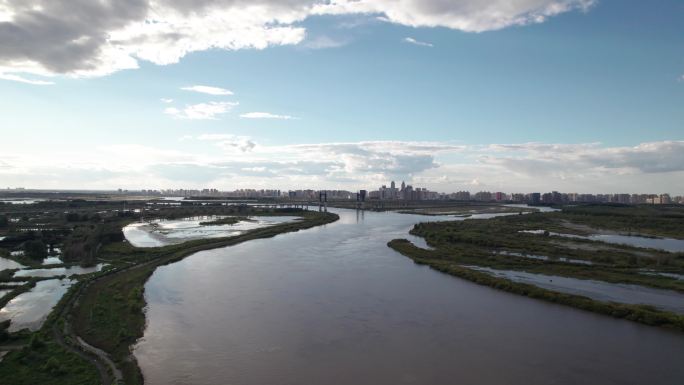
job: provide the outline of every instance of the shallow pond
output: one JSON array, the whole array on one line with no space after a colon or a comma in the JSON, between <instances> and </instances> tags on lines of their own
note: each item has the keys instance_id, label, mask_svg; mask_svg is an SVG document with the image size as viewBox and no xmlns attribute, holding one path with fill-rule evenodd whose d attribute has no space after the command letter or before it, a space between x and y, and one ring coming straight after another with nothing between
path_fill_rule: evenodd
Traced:
<instances>
[{"instance_id":1,"label":"shallow pond","mask_svg":"<svg viewBox=\"0 0 684 385\"><path fill-rule=\"evenodd\" d=\"M641 248L659 249L671 252L684 252L684 240L669 238L655 238L638 236L634 236L611 234L594 234L586 236L553 232L549 232L549 236L558 236L568 238L583 239L608 243L626 245ZM524 233L540 235L544 234L545 230L540 229L538 230L521 230L520 233Z\"/></svg>"},{"instance_id":2,"label":"shallow pond","mask_svg":"<svg viewBox=\"0 0 684 385\"><path fill-rule=\"evenodd\" d=\"M643 248L659 249L671 252L684 252L684 240L668 238L654 238L634 236L599 234L591 235L587 237L588 239L610 243L628 245Z\"/></svg>"},{"instance_id":3,"label":"shallow pond","mask_svg":"<svg viewBox=\"0 0 684 385\"><path fill-rule=\"evenodd\" d=\"M9 301L0 311L0 322L9 319L13 320L8 331L13 332L26 328L34 331L40 328L52 309L66 292L73 282L67 279L53 279L38 282L34 288L27 292L21 294Z\"/></svg>"},{"instance_id":4,"label":"shallow pond","mask_svg":"<svg viewBox=\"0 0 684 385\"><path fill-rule=\"evenodd\" d=\"M502 255L533 259L537 260L550 261L556 261L575 264L591 265L594 264L590 261L577 259L573 259L564 257L557 257L553 258L546 256L540 255L536 255L524 253L512 252L505 251L501 251L497 253Z\"/></svg>"},{"instance_id":5,"label":"shallow pond","mask_svg":"<svg viewBox=\"0 0 684 385\"><path fill-rule=\"evenodd\" d=\"M197 253L179 262L158 268L144 287L147 301L147 329L134 350L147 384L257 385L286 384L386 384L532 385L561 384L672 384L684 377L684 335L507 293L449 276L416 264L386 246L388 240L405 237L414 223L441 218L406 214L362 212L334 209L341 220L327 225L265 239L254 240L226 248Z\"/></svg>"},{"instance_id":6,"label":"shallow pond","mask_svg":"<svg viewBox=\"0 0 684 385\"><path fill-rule=\"evenodd\" d=\"M554 208L553 207L543 206L530 206L526 204L505 204L504 206L508 207L523 208L532 208L537 210L540 212L557 212L562 210Z\"/></svg>"},{"instance_id":7,"label":"shallow pond","mask_svg":"<svg viewBox=\"0 0 684 385\"><path fill-rule=\"evenodd\" d=\"M515 271L493 269L485 267L473 266L466 266L472 269L485 272L517 282L525 283L560 292L585 296L596 300L632 304L645 304L654 306L658 308L680 314L684 314L684 295L675 291L658 289L635 285L611 283L593 280L586 280L564 277Z\"/></svg>"},{"instance_id":8,"label":"shallow pond","mask_svg":"<svg viewBox=\"0 0 684 385\"><path fill-rule=\"evenodd\" d=\"M12 281L8 282L0 282L0 284L4 285L5 286L20 286L26 283L25 281Z\"/></svg>"},{"instance_id":9,"label":"shallow pond","mask_svg":"<svg viewBox=\"0 0 684 385\"><path fill-rule=\"evenodd\" d=\"M36 204L34 203L45 201L45 199L31 198L0 198L0 202L2 202L8 204Z\"/></svg>"},{"instance_id":10,"label":"shallow pond","mask_svg":"<svg viewBox=\"0 0 684 385\"><path fill-rule=\"evenodd\" d=\"M44 259L41 264L44 265L58 264L62 264L63 262L60 258L59 256L51 256Z\"/></svg>"},{"instance_id":11,"label":"shallow pond","mask_svg":"<svg viewBox=\"0 0 684 385\"><path fill-rule=\"evenodd\" d=\"M671 273L665 272L661 272L649 270L644 270L640 272L642 274L655 276L659 276L676 279L679 280L684 280L684 274Z\"/></svg>"},{"instance_id":12,"label":"shallow pond","mask_svg":"<svg viewBox=\"0 0 684 385\"><path fill-rule=\"evenodd\" d=\"M57 268L41 269L28 269L17 271L14 275L14 277L47 277L60 276L83 275L101 271L105 264L97 264L97 265L89 267L74 266Z\"/></svg>"},{"instance_id":13,"label":"shallow pond","mask_svg":"<svg viewBox=\"0 0 684 385\"><path fill-rule=\"evenodd\" d=\"M124 227L123 231L126 238L134 247L156 247L180 243L190 240L197 239L236 236L248 230L276 225L300 219L294 216L256 216L232 225L200 225L200 222L205 222L215 220L221 217L198 217L173 220L160 220L149 223L135 223Z\"/></svg>"},{"instance_id":14,"label":"shallow pond","mask_svg":"<svg viewBox=\"0 0 684 385\"><path fill-rule=\"evenodd\" d=\"M0 272L1 270L10 269L20 269L26 267L10 259L0 257Z\"/></svg>"}]
</instances>

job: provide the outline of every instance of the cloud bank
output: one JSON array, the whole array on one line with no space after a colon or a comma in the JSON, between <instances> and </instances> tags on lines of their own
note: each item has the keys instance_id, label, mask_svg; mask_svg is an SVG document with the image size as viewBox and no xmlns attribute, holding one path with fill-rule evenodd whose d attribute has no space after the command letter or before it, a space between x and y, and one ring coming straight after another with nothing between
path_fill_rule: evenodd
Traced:
<instances>
[{"instance_id":1,"label":"cloud bank","mask_svg":"<svg viewBox=\"0 0 684 385\"><path fill-rule=\"evenodd\" d=\"M245 113L240 115L241 118L254 119L267 119L286 120L299 119L292 116L286 115L282 115L274 114L266 112L251 112Z\"/></svg>"},{"instance_id":2,"label":"cloud bank","mask_svg":"<svg viewBox=\"0 0 684 385\"><path fill-rule=\"evenodd\" d=\"M665 141L641 143L634 146L608 147L596 143L574 144L523 143L519 144L465 145L437 142L376 141L279 145L261 144L248 137L222 134L201 134L181 138L191 148L200 148L196 152L171 150L147 146L133 145L106 146L81 153L52 153L44 157L13 154L9 151L0 154L0 178L8 185L47 188L198 188L211 187L223 189L246 188L336 188L347 189L374 188L391 180L402 181L439 191L480 190L515 192L548 191L552 190L586 193L661 193L684 194L684 141Z\"/></svg>"},{"instance_id":3,"label":"cloud bank","mask_svg":"<svg viewBox=\"0 0 684 385\"><path fill-rule=\"evenodd\" d=\"M233 95L233 92L229 90L223 88L210 86L198 85L192 86L182 87L181 90L190 91L200 93L217 96L226 96Z\"/></svg>"},{"instance_id":4,"label":"cloud bank","mask_svg":"<svg viewBox=\"0 0 684 385\"><path fill-rule=\"evenodd\" d=\"M237 102L210 102L206 103L200 103L191 105L187 105L181 109L174 107L169 107L164 109L164 113L178 119L201 120L212 120L217 119L217 116L224 114L230 111L240 103Z\"/></svg>"},{"instance_id":5,"label":"cloud bank","mask_svg":"<svg viewBox=\"0 0 684 385\"><path fill-rule=\"evenodd\" d=\"M469 32L483 32L512 26L543 22L550 17L574 10L587 10L595 0L496 0L484 2L477 0L331 0L115 0L103 1L82 0L0 0L0 72L6 79L22 81L23 77L8 78L7 75L27 74L46 76L63 75L81 77L103 76L121 70L138 68L140 60L161 65L176 63L189 53L214 49L228 50L263 49L271 46L296 45L305 41L306 31L301 22L313 15L374 15L387 22L413 27L443 27ZM318 39L314 46L330 46L331 42Z\"/></svg>"}]
</instances>

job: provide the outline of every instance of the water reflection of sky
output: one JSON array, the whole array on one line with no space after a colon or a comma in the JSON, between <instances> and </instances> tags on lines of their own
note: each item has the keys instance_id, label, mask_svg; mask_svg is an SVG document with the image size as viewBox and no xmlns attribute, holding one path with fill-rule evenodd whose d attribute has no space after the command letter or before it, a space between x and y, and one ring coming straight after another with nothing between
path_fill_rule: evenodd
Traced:
<instances>
[{"instance_id":1,"label":"water reflection of sky","mask_svg":"<svg viewBox=\"0 0 684 385\"><path fill-rule=\"evenodd\" d=\"M593 234L588 236L550 232L549 235L556 236L597 241L608 243L626 245L641 248L659 249L671 252L680 252L684 251L684 240L669 238L657 238L637 236L612 234ZM544 233L544 230L523 230L520 232L540 235Z\"/></svg>"},{"instance_id":2,"label":"water reflection of sky","mask_svg":"<svg viewBox=\"0 0 684 385\"><path fill-rule=\"evenodd\" d=\"M212 225L200 225L201 222L210 222L221 217L197 217L174 220L158 220L151 223L137 223L126 226L123 230L126 239L133 245L137 247L156 247L184 242L188 240L210 238L226 237L238 235L246 231L292 221L299 219L295 216L256 216L234 224Z\"/></svg>"},{"instance_id":3,"label":"water reflection of sky","mask_svg":"<svg viewBox=\"0 0 684 385\"><path fill-rule=\"evenodd\" d=\"M602 301L615 302L630 304L646 304L684 315L684 294L669 290L658 289L635 285L611 283L593 280L585 280L573 278L506 270L501 270L475 266L468 266L469 268L485 272L517 282L525 283L556 291L583 296Z\"/></svg>"},{"instance_id":4,"label":"water reflection of sky","mask_svg":"<svg viewBox=\"0 0 684 385\"><path fill-rule=\"evenodd\" d=\"M55 279L47 280L37 282L35 287L29 291L21 294L9 301L6 306L0 309L0 322L11 318L10 332L14 332L26 328L34 331L40 328L52 309L66 292L73 283L73 281L66 279L59 280Z\"/></svg>"},{"instance_id":5,"label":"water reflection of sky","mask_svg":"<svg viewBox=\"0 0 684 385\"><path fill-rule=\"evenodd\" d=\"M101 271L105 264L96 264L98 265L87 267L75 266L55 268L45 269L27 269L18 271L13 275L16 277L46 277L61 276L82 275Z\"/></svg>"},{"instance_id":6,"label":"water reflection of sky","mask_svg":"<svg viewBox=\"0 0 684 385\"><path fill-rule=\"evenodd\" d=\"M24 266L10 259L0 257L0 271L6 269L19 269L24 267Z\"/></svg>"}]
</instances>

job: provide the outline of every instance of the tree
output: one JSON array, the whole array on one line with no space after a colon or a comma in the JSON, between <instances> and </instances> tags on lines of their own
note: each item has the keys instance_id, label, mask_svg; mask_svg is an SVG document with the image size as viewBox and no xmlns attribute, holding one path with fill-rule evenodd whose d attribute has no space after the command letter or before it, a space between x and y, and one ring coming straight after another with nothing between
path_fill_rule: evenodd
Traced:
<instances>
[{"instance_id":1,"label":"tree","mask_svg":"<svg viewBox=\"0 0 684 385\"><path fill-rule=\"evenodd\" d=\"M0 228L7 228L9 224L9 221L6 215L0 215Z\"/></svg>"},{"instance_id":2,"label":"tree","mask_svg":"<svg viewBox=\"0 0 684 385\"><path fill-rule=\"evenodd\" d=\"M11 320L5 320L7 321L0 322L0 342L7 341L5 340L9 339L9 335L7 331L10 325Z\"/></svg>"},{"instance_id":3,"label":"tree","mask_svg":"<svg viewBox=\"0 0 684 385\"><path fill-rule=\"evenodd\" d=\"M33 259L42 259L47 257L47 248L45 244L40 240L31 240L24 243L24 251L26 256Z\"/></svg>"}]
</instances>

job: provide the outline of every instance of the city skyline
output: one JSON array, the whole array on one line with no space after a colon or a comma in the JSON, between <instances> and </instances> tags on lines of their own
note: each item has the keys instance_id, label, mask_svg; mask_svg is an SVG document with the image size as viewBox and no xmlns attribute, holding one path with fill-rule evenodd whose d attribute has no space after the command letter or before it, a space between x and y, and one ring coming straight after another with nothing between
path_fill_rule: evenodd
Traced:
<instances>
[{"instance_id":1,"label":"city skyline","mask_svg":"<svg viewBox=\"0 0 684 385\"><path fill-rule=\"evenodd\" d=\"M282 4L272 1L204 2L189 14L183 1L159 1L152 12L148 0L133 1L138 7L91 5L82 11L98 23L72 23L66 1L36 1L33 8L14 0L0 4L0 41L5 42L0 59L0 132L5 144L0 155L0 183L5 186L52 189L128 189L189 187L294 189L303 187L353 190L396 178L437 191L576 191L580 193L684 193L684 49L683 5L675 0L652 5L636 1L598 0L549 0L482 3L469 0L446 2L329 2L298 0ZM45 45L60 47L59 54Z\"/></svg>"},{"instance_id":2,"label":"city skyline","mask_svg":"<svg viewBox=\"0 0 684 385\"><path fill-rule=\"evenodd\" d=\"M395 200L416 201L423 200L501 202L544 204L591 203L652 204L684 204L684 195L676 195L665 192L657 193L588 193L549 191L544 192L500 191L481 190L477 191L464 190L447 192L443 191L432 191L424 187L408 185L403 180L399 186L392 180L389 187L384 184L377 189L364 187L356 190L317 189L303 188L291 190L249 188L230 190L221 190L213 188L193 189L148 189L130 190L126 189L108 190L47 190L16 188L7 188L0 191L12 194L0 199L0 203L6 199L14 201L17 194L20 199L28 199L21 194L70 193L109 193L125 195L140 195L148 197L160 197L183 198L203 197L246 198L251 199L270 198L312 201L321 200L320 192L326 192L325 200L388 201Z\"/></svg>"}]
</instances>

